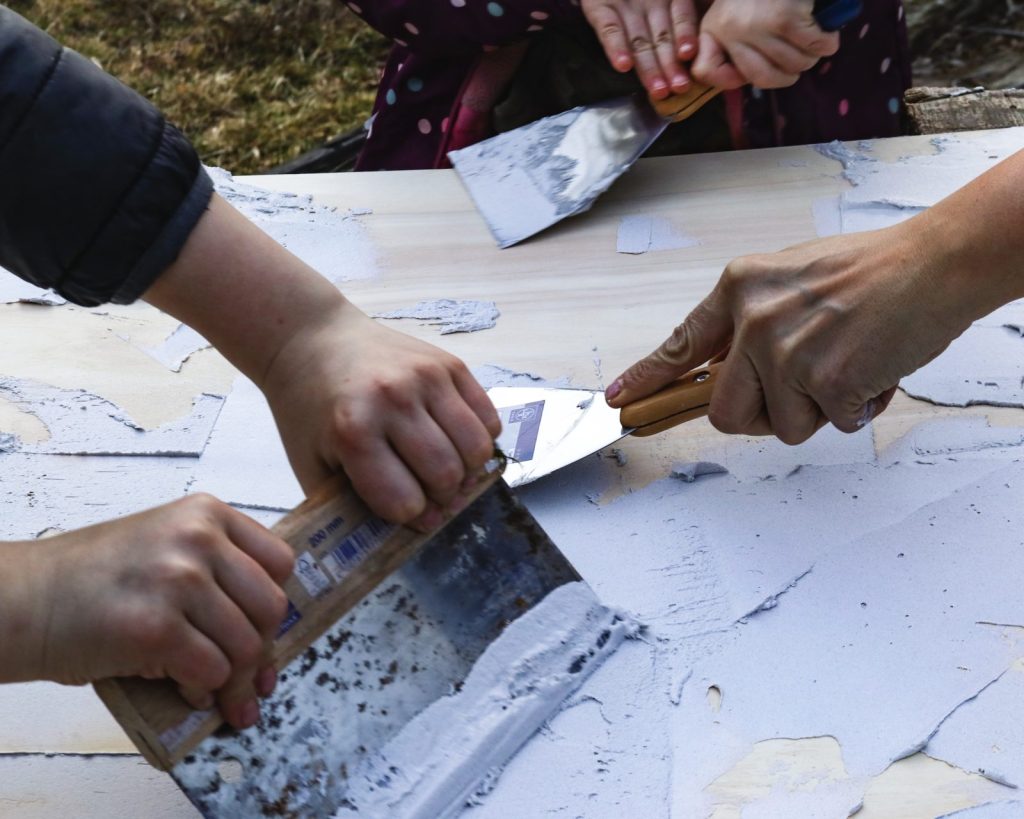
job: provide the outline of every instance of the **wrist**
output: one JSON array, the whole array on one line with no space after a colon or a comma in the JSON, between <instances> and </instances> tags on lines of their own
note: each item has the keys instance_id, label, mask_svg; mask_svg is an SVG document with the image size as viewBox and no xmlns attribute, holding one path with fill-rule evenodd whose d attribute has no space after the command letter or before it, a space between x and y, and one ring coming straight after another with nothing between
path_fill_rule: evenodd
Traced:
<instances>
[{"instance_id":1,"label":"wrist","mask_svg":"<svg viewBox=\"0 0 1024 819\"><path fill-rule=\"evenodd\" d=\"M46 679L47 630L54 602L51 591L53 551L48 544L36 541L0 543L0 574L4 579L4 587L0 596L0 683Z\"/></svg>"},{"instance_id":2,"label":"wrist","mask_svg":"<svg viewBox=\"0 0 1024 819\"><path fill-rule=\"evenodd\" d=\"M951 219L940 204L914 218L896 226L904 244L908 246L922 280L922 293L929 293L941 317L953 321L962 327L979 319L1001 306L1024 295L1018 266L999 249L1006 245L1006 237L992 236L986 224L969 224L980 220Z\"/></svg>"},{"instance_id":3,"label":"wrist","mask_svg":"<svg viewBox=\"0 0 1024 819\"><path fill-rule=\"evenodd\" d=\"M338 288L267 235L217 195L184 246L178 259L158 279L144 296L150 303L197 330L234 365L255 382L262 383L271 364L292 337L348 304Z\"/></svg>"}]
</instances>

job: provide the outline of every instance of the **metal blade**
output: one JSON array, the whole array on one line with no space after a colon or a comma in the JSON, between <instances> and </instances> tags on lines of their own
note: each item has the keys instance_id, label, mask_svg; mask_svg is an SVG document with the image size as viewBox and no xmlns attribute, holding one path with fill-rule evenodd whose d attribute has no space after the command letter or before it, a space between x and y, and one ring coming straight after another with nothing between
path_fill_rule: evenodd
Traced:
<instances>
[{"instance_id":1,"label":"metal blade","mask_svg":"<svg viewBox=\"0 0 1024 819\"><path fill-rule=\"evenodd\" d=\"M548 117L448 154L450 159L501 248L508 247L573 214L583 211L641 156L666 127L668 122L656 113L645 99L629 96L594 105L574 108L561 114Z\"/></svg>"},{"instance_id":2,"label":"metal blade","mask_svg":"<svg viewBox=\"0 0 1024 819\"><path fill-rule=\"evenodd\" d=\"M398 770L377 770L383 747L425 709L458 691L477 660L508 626L553 591L580 580L578 574L500 479L425 545L418 555L389 576L373 592L282 672L275 695L264 701L261 724L245 732L226 731L209 737L171 771L173 778L206 817L331 817L341 807L353 808L351 788L357 785L366 792L368 774L399 780ZM506 727L529 736L549 714L545 712L530 719L517 718ZM455 769L451 777L467 776L466 782L446 780L446 790L456 794L477 784L470 770ZM374 779L371 788L395 785ZM504 764L513 747L493 764Z\"/></svg>"},{"instance_id":3,"label":"metal blade","mask_svg":"<svg viewBox=\"0 0 1024 819\"><path fill-rule=\"evenodd\" d=\"M619 423L619 411L609 407L600 392L555 388L497 387L487 391L498 412L504 426L497 443L509 460L504 473L505 482L514 487L528 483L600 450L632 432Z\"/></svg>"}]
</instances>

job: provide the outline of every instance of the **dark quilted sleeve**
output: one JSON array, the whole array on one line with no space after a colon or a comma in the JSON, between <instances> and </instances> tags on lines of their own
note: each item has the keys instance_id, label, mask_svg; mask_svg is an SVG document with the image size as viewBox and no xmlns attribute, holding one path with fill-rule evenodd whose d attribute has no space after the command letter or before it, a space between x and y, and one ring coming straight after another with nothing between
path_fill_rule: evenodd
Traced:
<instances>
[{"instance_id":1,"label":"dark quilted sleeve","mask_svg":"<svg viewBox=\"0 0 1024 819\"><path fill-rule=\"evenodd\" d=\"M0 265L39 286L53 288L70 301L87 306L107 302L127 303L137 299L174 259L209 202L213 187L190 144L150 103L87 60L59 44L15 13L0 5Z\"/></svg>"}]
</instances>

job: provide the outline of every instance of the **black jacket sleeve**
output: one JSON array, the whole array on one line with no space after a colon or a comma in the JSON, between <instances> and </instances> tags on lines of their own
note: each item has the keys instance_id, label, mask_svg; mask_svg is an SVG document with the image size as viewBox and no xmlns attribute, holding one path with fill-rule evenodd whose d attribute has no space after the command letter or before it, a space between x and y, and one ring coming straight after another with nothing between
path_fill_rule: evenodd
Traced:
<instances>
[{"instance_id":1,"label":"black jacket sleeve","mask_svg":"<svg viewBox=\"0 0 1024 819\"><path fill-rule=\"evenodd\" d=\"M127 303L137 299L175 258L210 201L213 186L190 143L150 103L81 56L61 46L49 36L7 8L0 6L0 265L38 286L54 289L71 302L88 306L106 302Z\"/></svg>"}]
</instances>

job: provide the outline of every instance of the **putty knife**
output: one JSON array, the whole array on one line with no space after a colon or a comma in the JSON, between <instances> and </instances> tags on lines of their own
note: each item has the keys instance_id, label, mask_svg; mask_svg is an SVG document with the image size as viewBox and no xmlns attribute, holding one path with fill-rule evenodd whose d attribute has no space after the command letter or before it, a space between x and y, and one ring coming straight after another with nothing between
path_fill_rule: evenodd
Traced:
<instances>
[{"instance_id":1,"label":"putty knife","mask_svg":"<svg viewBox=\"0 0 1024 819\"><path fill-rule=\"evenodd\" d=\"M624 97L589 106L581 106L498 135L465 148L449 152L448 156L501 248L509 247L572 215L583 212L652 145L670 123L686 120L720 92L696 82L685 93L662 100L649 100L639 96ZM815 0L814 17L824 31L834 31L861 15L863 0Z\"/></svg>"},{"instance_id":2,"label":"putty knife","mask_svg":"<svg viewBox=\"0 0 1024 819\"><path fill-rule=\"evenodd\" d=\"M273 527L297 552L296 570L284 588L291 605L272 648L280 679L273 697L263 701L261 723L243 733L223 728L217 711L192 711L168 681L125 679L100 681L95 688L148 761L169 773L205 817L386 817L390 819L434 819L459 812L483 779L494 774L630 631L630 620L603 606L494 470L482 476L469 506L435 534L425 535L375 519L341 477L313 496Z\"/></svg>"},{"instance_id":3,"label":"putty knife","mask_svg":"<svg viewBox=\"0 0 1024 819\"><path fill-rule=\"evenodd\" d=\"M617 410L608 407L601 392L563 388L495 387L487 391L502 420L503 429L497 443L508 460L504 479L513 487L526 484L598 451L628 435L641 437L655 434L690 420L706 415L720 364L711 364L687 373L652 395Z\"/></svg>"}]
</instances>

